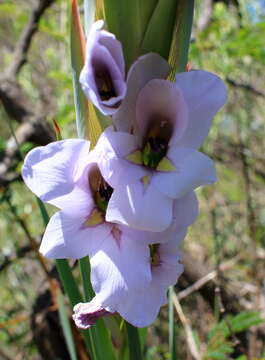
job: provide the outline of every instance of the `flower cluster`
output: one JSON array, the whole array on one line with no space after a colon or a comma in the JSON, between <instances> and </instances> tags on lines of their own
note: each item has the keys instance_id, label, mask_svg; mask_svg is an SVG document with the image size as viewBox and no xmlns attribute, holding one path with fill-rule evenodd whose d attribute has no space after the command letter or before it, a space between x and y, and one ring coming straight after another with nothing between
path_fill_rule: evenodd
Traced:
<instances>
[{"instance_id":1,"label":"flower cluster","mask_svg":"<svg viewBox=\"0 0 265 360\"><path fill-rule=\"evenodd\" d=\"M94 149L90 150L90 143L86 140L71 139L54 142L46 146L33 149L26 157L22 173L25 183L42 201L49 203L60 209L50 220L42 240L40 252L49 258L79 258L89 255L91 265L91 281L95 295L91 302L75 305L73 317L78 327L86 329L94 323L98 317L117 312L130 323L139 327L148 326L156 317L161 305L165 304L168 286L175 284L183 269L179 249L188 227L195 221L198 213L198 205L194 189L201 185L213 183L216 178L213 162L198 150L209 131L212 117L225 102L226 92L223 82L216 75L203 71L193 71L177 74L175 83L166 80L170 69L168 63L157 54L149 53L137 59L126 75L121 44L113 35L103 29L104 21L98 21L92 27L87 42L86 63L81 73L80 80L84 92L97 108L105 115L111 115L112 123L101 135Z\"/></svg>"}]
</instances>

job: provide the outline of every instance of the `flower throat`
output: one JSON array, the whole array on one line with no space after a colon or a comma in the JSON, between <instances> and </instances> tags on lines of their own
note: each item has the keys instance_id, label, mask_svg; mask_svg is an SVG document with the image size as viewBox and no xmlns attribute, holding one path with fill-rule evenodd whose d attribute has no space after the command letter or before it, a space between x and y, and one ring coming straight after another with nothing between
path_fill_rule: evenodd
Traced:
<instances>
[{"instance_id":1,"label":"flower throat","mask_svg":"<svg viewBox=\"0 0 265 360\"><path fill-rule=\"evenodd\" d=\"M152 125L148 132L144 142L144 145L142 151L143 164L148 168L155 169L163 158L166 156L168 149L168 144L172 130L167 120L159 120L159 122L155 119L151 121Z\"/></svg>"},{"instance_id":2,"label":"flower throat","mask_svg":"<svg viewBox=\"0 0 265 360\"><path fill-rule=\"evenodd\" d=\"M100 172L97 166L95 166L95 168L90 172L89 179L89 183L93 196L95 203L97 206L97 208L105 214L107 209L108 203L113 191L113 188L105 181Z\"/></svg>"}]
</instances>

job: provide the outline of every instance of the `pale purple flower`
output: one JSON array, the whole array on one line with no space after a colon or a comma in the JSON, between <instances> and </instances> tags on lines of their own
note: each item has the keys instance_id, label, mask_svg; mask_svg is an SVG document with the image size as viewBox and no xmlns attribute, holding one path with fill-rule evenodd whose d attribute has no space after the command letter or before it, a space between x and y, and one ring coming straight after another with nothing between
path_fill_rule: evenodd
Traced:
<instances>
[{"instance_id":1,"label":"pale purple flower","mask_svg":"<svg viewBox=\"0 0 265 360\"><path fill-rule=\"evenodd\" d=\"M126 109L122 107L124 122L133 125L134 134L114 131L110 128L106 129L100 138L95 149L98 165L102 174L106 180L114 189L107 209L106 220L126 225L142 230L155 231L163 231L172 223L172 210L174 199L180 198L187 193L201 185L213 183L216 179L214 164L207 156L197 150L209 132L212 117L225 102L226 98L226 90L223 82L216 75L203 71L194 71L185 73L178 74L174 83L164 80L151 80L139 91L130 91L130 86L134 86L134 81L128 82L128 94L132 94L131 99L127 99L128 116L126 118ZM119 111L113 119L119 118ZM134 106L130 107L130 101Z\"/></svg>"},{"instance_id":2,"label":"pale purple flower","mask_svg":"<svg viewBox=\"0 0 265 360\"><path fill-rule=\"evenodd\" d=\"M144 327L150 325L156 318L161 306L167 303L167 290L170 285L174 285L177 281L183 270L183 266L180 262L181 256L179 249L180 243L186 234L186 228L179 229L178 232L173 226L163 234L167 237L168 241L161 244L157 243L150 246L150 255L151 279L148 284L143 285L139 281L139 286L131 291L130 289L117 298L116 304L110 303L109 298L105 296L106 293L102 285L101 291L99 291L90 303L80 304L73 309L75 313L73 318L77 326L83 329L94 324L96 319L102 316L117 312L127 321L133 325L139 327ZM96 308L96 316L94 315Z\"/></svg>"},{"instance_id":3,"label":"pale purple flower","mask_svg":"<svg viewBox=\"0 0 265 360\"><path fill-rule=\"evenodd\" d=\"M97 319L104 316L110 315L111 313L105 310L101 305L97 303L96 299L94 298L93 300L88 303L79 303L75 305L73 309L74 313L73 315L73 319L75 322L77 327L85 330L89 328L96 323Z\"/></svg>"},{"instance_id":4,"label":"pale purple flower","mask_svg":"<svg viewBox=\"0 0 265 360\"><path fill-rule=\"evenodd\" d=\"M26 157L22 172L23 178L26 184L42 201L47 202L61 209L52 216L46 229L41 243L40 252L44 255L51 258L79 258L89 255L91 264L91 281L94 291L100 298L102 304L106 302L110 312L116 311L121 298L126 298L127 294L140 286L146 286L151 280L151 273L149 249L148 245L152 243L162 243L168 241L167 233L155 233L140 231L105 221L105 212L113 190L101 175L92 153L89 153L89 142L84 140L73 140L69 139L52 143L46 146L33 149ZM193 193L175 202L174 215L174 231L188 226L194 221L198 211L196 197Z\"/></svg>"},{"instance_id":5,"label":"pale purple flower","mask_svg":"<svg viewBox=\"0 0 265 360\"><path fill-rule=\"evenodd\" d=\"M84 68L82 70L80 76L80 82L83 90L86 95L101 112L106 115L111 115L117 111L126 93L125 71L125 67L121 43L116 38L114 34L110 33L103 29L104 25L104 21L100 20L93 24L87 38L86 47L86 56Z\"/></svg>"}]
</instances>

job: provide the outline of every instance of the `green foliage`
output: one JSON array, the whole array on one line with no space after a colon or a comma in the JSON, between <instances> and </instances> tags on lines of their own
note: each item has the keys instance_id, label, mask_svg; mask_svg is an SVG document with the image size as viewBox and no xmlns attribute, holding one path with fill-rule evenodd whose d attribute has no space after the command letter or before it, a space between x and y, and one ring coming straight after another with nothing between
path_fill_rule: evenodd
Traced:
<instances>
[{"instance_id":1,"label":"green foliage","mask_svg":"<svg viewBox=\"0 0 265 360\"><path fill-rule=\"evenodd\" d=\"M137 0L131 0L127 1L119 0L104 0L104 12L108 28L112 32L113 32L122 43L126 62L127 70L136 59L139 55L151 52L156 52L166 59L168 59L173 36L173 32L176 19L177 7L177 2L174 0L147 0L143 1ZM181 14L181 18L184 15L184 22L186 18L184 14ZM188 26L192 26L190 21Z\"/></svg>"},{"instance_id":2,"label":"green foliage","mask_svg":"<svg viewBox=\"0 0 265 360\"><path fill-rule=\"evenodd\" d=\"M59 312L61 324L69 353L71 358L71 360L77 360L76 350L70 324L66 307L64 303L64 299L63 295L59 289L57 292L57 299L59 308Z\"/></svg>"},{"instance_id":3,"label":"green foliage","mask_svg":"<svg viewBox=\"0 0 265 360\"><path fill-rule=\"evenodd\" d=\"M84 36L80 21L79 15L76 3L76 1L72 1L70 20L71 19L70 47L71 49L71 58L72 72L74 95L76 115L76 121L77 131L78 137L87 138L88 133L87 124L89 116L89 111L87 98L81 88L79 80L80 74L84 64L85 54L85 49Z\"/></svg>"},{"instance_id":4,"label":"green foliage","mask_svg":"<svg viewBox=\"0 0 265 360\"><path fill-rule=\"evenodd\" d=\"M265 319L261 318L261 316L259 312L244 311L234 316L228 315L215 326L212 329L208 334L208 339L207 346L204 357L204 360L226 360L229 354L233 352L234 348L234 344L232 340L232 337L241 332L249 329L253 326L259 325L264 323Z\"/></svg>"},{"instance_id":5,"label":"green foliage","mask_svg":"<svg viewBox=\"0 0 265 360\"><path fill-rule=\"evenodd\" d=\"M150 52L155 52L159 54L167 60L169 55L170 48L173 36L173 31L175 23L176 16L177 2L174 0L159 0L154 10L149 22L142 41L141 48L141 53L144 54Z\"/></svg>"}]
</instances>

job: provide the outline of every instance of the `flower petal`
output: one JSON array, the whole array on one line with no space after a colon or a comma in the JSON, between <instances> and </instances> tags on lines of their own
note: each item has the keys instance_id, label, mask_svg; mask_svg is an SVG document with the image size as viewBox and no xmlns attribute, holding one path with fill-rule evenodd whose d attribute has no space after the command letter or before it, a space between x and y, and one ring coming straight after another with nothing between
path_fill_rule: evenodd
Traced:
<instances>
[{"instance_id":1,"label":"flower petal","mask_svg":"<svg viewBox=\"0 0 265 360\"><path fill-rule=\"evenodd\" d=\"M196 70L184 73L177 74L176 79L176 85L180 88L182 92L189 111L189 119L188 126L183 136L178 143L179 146L188 147L199 148L202 144L209 131L212 118L219 109L225 104L227 95L226 92L226 88L224 82L217 76L209 72Z\"/></svg>"},{"instance_id":2,"label":"flower petal","mask_svg":"<svg viewBox=\"0 0 265 360\"><path fill-rule=\"evenodd\" d=\"M104 21L98 21L93 24L87 40L86 59L85 64L80 75L80 82L83 90L86 95L101 112L106 115L111 115L118 110L121 101L125 96L127 87L124 79L125 73L125 68L121 44L115 37L116 36L102 29L104 25ZM100 95L99 83L103 83L101 85L106 87L104 96Z\"/></svg>"},{"instance_id":3,"label":"flower petal","mask_svg":"<svg viewBox=\"0 0 265 360\"><path fill-rule=\"evenodd\" d=\"M175 83L165 80L161 80L153 79L140 91L137 101L136 108L137 128L142 137L146 136L147 132L155 122L167 122L172 129L172 134L170 140L170 144L174 144L183 134L186 128L188 119L188 114L186 104L183 98L182 93L178 87L176 87Z\"/></svg>"},{"instance_id":4,"label":"flower petal","mask_svg":"<svg viewBox=\"0 0 265 360\"><path fill-rule=\"evenodd\" d=\"M90 256L91 268L91 280L93 288L101 305L109 311L112 312L118 311L120 302L127 300L128 292L132 291L140 285L144 287L151 279L151 272L149 258L149 249L147 245L139 241L133 237L128 237L121 227L115 226L110 234L101 244L100 249Z\"/></svg>"},{"instance_id":5,"label":"flower petal","mask_svg":"<svg viewBox=\"0 0 265 360\"><path fill-rule=\"evenodd\" d=\"M102 134L94 150L96 154L97 162L102 175L109 184L114 188L118 186L132 182L143 177L148 172L143 167L133 164L125 159L128 155L136 150L139 146L139 142L136 136L121 132L116 132L111 128L107 128Z\"/></svg>"},{"instance_id":6,"label":"flower petal","mask_svg":"<svg viewBox=\"0 0 265 360\"><path fill-rule=\"evenodd\" d=\"M194 189L205 184L210 184L216 181L216 176L213 161L205 155L193 149L186 148L172 147L169 150L167 155L174 164L177 170L174 172L167 173L161 172L156 172L153 176L153 183L156 188L164 194L172 198L179 198Z\"/></svg>"},{"instance_id":7,"label":"flower petal","mask_svg":"<svg viewBox=\"0 0 265 360\"><path fill-rule=\"evenodd\" d=\"M60 208L62 207L65 201L65 196L73 191L74 185L74 177L84 159L84 153L88 155L89 149L89 142L85 140L71 139L54 142L42 147L38 147L30 151L26 156L22 170L22 176L24 181L33 193L39 197L42 201L47 202Z\"/></svg>"},{"instance_id":8,"label":"flower petal","mask_svg":"<svg viewBox=\"0 0 265 360\"><path fill-rule=\"evenodd\" d=\"M173 285L177 282L178 278L183 271L183 265L179 263L180 259L179 246L180 243L186 235L186 228L185 228L178 232L172 231L171 239L167 242L160 245L159 249L161 261L160 265L152 267L152 279L148 286L138 288L137 291L132 292L125 302L121 303L117 310L123 318L135 326L140 327L144 327L149 325L155 321L161 306L167 303L167 290L169 286Z\"/></svg>"},{"instance_id":9,"label":"flower petal","mask_svg":"<svg viewBox=\"0 0 265 360\"><path fill-rule=\"evenodd\" d=\"M44 234L39 251L45 256L49 258L80 258L88 255L95 250L109 233L112 228L105 224L92 227L88 227L82 226L86 218L85 214L81 217L74 217L61 211L54 214L50 220Z\"/></svg>"},{"instance_id":10,"label":"flower petal","mask_svg":"<svg viewBox=\"0 0 265 360\"><path fill-rule=\"evenodd\" d=\"M107 48L109 52L112 56L116 63L124 79L125 75L125 65L121 43L117 40L114 34L108 32L104 30L100 32L98 40L100 44Z\"/></svg>"},{"instance_id":11,"label":"flower petal","mask_svg":"<svg viewBox=\"0 0 265 360\"><path fill-rule=\"evenodd\" d=\"M174 200L173 213L173 222L176 229L181 229L181 228L190 226L196 219L198 215L199 211L198 202L196 195L194 191L191 191L179 199Z\"/></svg>"},{"instance_id":12,"label":"flower petal","mask_svg":"<svg viewBox=\"0 0 265 360\"><path fill-rule=\"evenodd\" d=\"M106 214L106 220L108 221L126 225L137 229L156 232L156 231L160 232L166 229L170 224L172 220L172 214L173 200L163 194L154 187L151 182L146 187L141 180L126 186L121 186L114 190L109 202Z\"/></svg>"},{"instance_id":13,"label":"flower petal","mask_svg":"<svg viewBox=\"0 0 265 360\"><path fill-rule=\"evenodd\" d=\"M110 315L110 313L103 308L98 302L96 297L94 297L90 302L84 303L79 303L74 306L73 311L74 309L73 319L77 327L84 330L88 329L93 325L94 325L99 318L105 316Z\"/></svg>"},{"instance_id":14,"label":"flower petal","mask_svg":"<svg viewBox=\"0 0 265 360\"><path fill-rule=\"evenodd\" d=\"M139 57L131 67L128 74L127 83L127 93L118 111L114 114L113 119L114 124L117 130L126 132L130 132L132 127L135 126L136 112L136 103L138 95L140 91L149 81L153 79L166 78L170 70L168 63L161 57L158 54L152 53Z\"/></svg>"}]
</instances>

